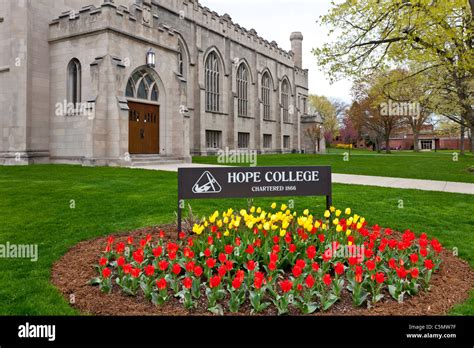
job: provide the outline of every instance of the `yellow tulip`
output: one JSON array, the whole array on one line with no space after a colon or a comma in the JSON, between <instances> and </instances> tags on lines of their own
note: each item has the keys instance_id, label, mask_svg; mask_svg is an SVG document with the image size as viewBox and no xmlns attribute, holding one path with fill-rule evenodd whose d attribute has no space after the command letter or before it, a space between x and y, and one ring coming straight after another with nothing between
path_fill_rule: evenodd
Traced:
<instances>
[{"instance_id":1,"label":"yellow tulip","mask_svg":"<svg viewBox=\"0 0 474 348\"><path fill-rule=\"evenodd\" d=\"M326 218L329 218L331 214L329 210L326 210L324 214L325 219Z\"/></svg>"},{"instance_id":2,"label":"yellow tulip","mask_svg":"<svg viewBox=\"0 0 474 348\"><path fill-rule=\"evenodd\" d=\"M353 220L354 223L357 223L359 219L359 215L355 214Z\"/></svg>"},{"instance_id":3,"label":"yellow tulip","mask_svg":"<svg viewBox=\"0 0 474 348\"><path fill-rule=\"evenodd\" d=\"M255 211L256 209L253 205L250 210L251 213L253 214Z\"/></svg>"},{"instance_id":4,"label":"yellow tulip","mask_svg":"<svg viewBox=\"0 0 474 348\"><path fill-rule=\"evenodd\" d=\"M223 225L223 221L222 220L218 220L217 225L220 229Z\"/></svg>"},{"instance_id":5,"label":"yellow tulip","mask_svg":"<svg viewBox=\"0 0 474 348\"><path fill-rule=\"evenodd\" d=\"M357 230L360 230L362 227L362 223L358 222L360 223L357 223Z\"/></svg>"},{"instance_id":6,"label":"yellow tulip","mask_svg":"<svg viewBox=\"0 0 474 348\"><path fill-rule=\"evenodd\" d=\"M341 212L342 214L341 210L336 210L336 214L335 212L337 218L338 217L341 215Z\"/></svg>"},{"instance_id":7,"label":"yellow tulip","mask_svg":"<svg viewBox=\"0 0 474 348\"><path fill-rule=\"evenodd\" d=\"M271 208L274 209L275 209L277 205L275 202L271 204Z\"/></svg>"},{"instance_id":8,"label":"yellow tulip","mask_svg":"<svg viewBox=\"0 0 474 348\"><path fill-rule=\"evenodd\" d=\"M339 223L339 219L337 218L336 217L333 221L333 225L338 225Z\"/></svg>"},{"instance_id":9,"label":"yellow tulip","mask_svg":"<svg viewBox=\"0 0 474 348\"><path fill-rule=\"evenodd\" d=\"M225 235L226 237L230 235L230 233L227 229L224 233L224 237Z\"/></svg>"},{"instance_id":10,"label":"yellow tulip","mask_svg":"<svg viewBox=\"0 0 474 348\"><path fill-rule=\"evenodd\" d=\"M331 213L334 213L336 209L334 208L336 207L332 206L330 208Z\"/></svg>"},{"instance_id":11,"label":"yellow tulip","mask_svg":"<svg viewBox=\"0 0 474 348\"><path fill-rule=\"evenodd\" d=\"M316 221L314 225L316 229L317 228L318 229L321 225L322 224L318 221Z\"/></svg>"},{"instance_id":12,"label":"yellow tulip","mask_svg":"<svg viewBox=\"0 0 474 348\"><path fill-rule=\"evenodd\" d=\"M281 209L281 211L284 211L288 208L286 204L282 204Z\"/></svg>"},{"instance_id":13,"label":"yellow tulip","mask_svg":"<svg viewBox=\"0 0 474 348\"><path fill-rule=\"evenodd\" d=\"M347 230L346 232L346 236L349 237L351 234L351 230Z\"/></svg>"},{"instance_id":14,"label":"yellow tulip","mask_svg":"<svg viewBox=\"0 0 474 348\"><path fill-rule=\"evenodd\" d=\"M303 215L308 216L309 215L309 211L310 210L306 209L303 211Z\"/></svg>"},{"instance_id":15,"label":"yellow tulip","mask_svg":"<svg viewBox=\"0 0 474 348\"><path fill-rule=\"evenodd\" d=\"M256 214L260 214L262 211L261 207L258 207L256 212L258 213Z\"/></svg>"},{"instance_id":16,"label":"yellow tulip","mask_svg":"<svg viewBox=\"0 0 474 348\"><path fill-rule=\"evenodd\" d=\"M346 208L345 213L346 215L350 215L351 213L351 209L350 208Z\"/></svg>"},{"instance_id":17,"label":"yellow tulip","mask_svg":"<svg viewBox=\"0 0 474 348\"><path fill-rule=\"evenodd\" d=\"M341 232L342 230L342 226L341 225L337 225L336 228L336 232Z\"/></svg>"}]
</instances>

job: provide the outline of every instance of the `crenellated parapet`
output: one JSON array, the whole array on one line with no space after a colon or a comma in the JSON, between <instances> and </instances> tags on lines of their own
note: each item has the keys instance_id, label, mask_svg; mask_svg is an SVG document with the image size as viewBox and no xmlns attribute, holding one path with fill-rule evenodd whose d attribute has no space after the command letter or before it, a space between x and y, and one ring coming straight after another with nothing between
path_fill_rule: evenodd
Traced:
<instances>
[{"instance_id":1,"label":"crenellated parapet","mask_svg":"<svg viewBox=\"0 0 474 348\"><path fill-rule=\"evenodd\" d=\"M255 29L247 29L234 22L229 14L221 15L200 4L199 0L151 0L151 3L175 13L180 16L183 20L189 20L207 29L215 32L253 50L270 57L286 65L294 65L293 60L295 54L291 51L286 51L279 47L275 41L270 42L258 35Z\"/></svg>"},{"instance_id":2,"label":"crenellated parapet","mask_svg":"<svg viewBox=\"0 0 474 348\"><path fill-rule=\"evenodd\" d=\"M169 40L176 35L176 30L159 21L158 8L155 4L147 3L144 1L138 1L129 8L120 5L118 6L111 0L106 0L99 6L90 5L82 7L79 11L70 11L64 12L50 23L50 29L49 42L56 41L72 37L83 34L89 34L105 30L112 30L125 35L129 35L136 39L147 41L151 44L161 46L172 50L176 50L176 40Z\"/></svg>"}]
</instances>

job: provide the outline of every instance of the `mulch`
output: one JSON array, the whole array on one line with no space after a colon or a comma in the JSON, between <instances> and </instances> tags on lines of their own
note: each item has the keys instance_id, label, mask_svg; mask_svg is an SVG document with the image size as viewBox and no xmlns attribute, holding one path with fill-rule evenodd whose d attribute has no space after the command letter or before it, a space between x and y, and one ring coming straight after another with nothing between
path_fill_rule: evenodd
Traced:
<instances>
[{"instance_id":1,"label":"mulch","mask_svg":"<svg viewBox=\"0 0 474 348\"><path fill-rule=\"evenodd\" d=\"M128 316L208 316L214 315L206 310L207 300L205 296L201 296L197 309L189 311L174 297L164 305L159 307L155 306L141 295L131 297L124 295L116 285L111 294L102 293L97 286L92 286L88 284L90 280L98 275L93 265L97 263L101 252L105 247L107 236L82 242L72 248L57 262L53 266L52 270L51 281L59 290L70 304L83 315ZM421 293L413 297L406 295L405 301L401 304L392 299L388 293L376 306L368 309L365 305L357 308L352 305L351 295L347 290L343 290L340 300L326 312L317 312L312 315L362 316L389 315L417 316L422 315L445 315L452 309L455 304L461 303L469 298L469 293L474 284L474 272L466 261L460 259L448 250L443 250L441 255L443 261L439 271L432 275L430 291ZM176 228L170 225L155 227L151 227L132 232L112 234L117 242L124 241L131 235L137 240L151 234L155 241L160 230L164 230L168 239L176 239ZM230 314L224 300L223 305L226 315L250 315L251 306L248 302L244 303L239 314ZM277 310L271 305L267 310L258 315L277 315ZM291 309L289 315L301 315L296 309Z\"/></svg>"}]
</instances>

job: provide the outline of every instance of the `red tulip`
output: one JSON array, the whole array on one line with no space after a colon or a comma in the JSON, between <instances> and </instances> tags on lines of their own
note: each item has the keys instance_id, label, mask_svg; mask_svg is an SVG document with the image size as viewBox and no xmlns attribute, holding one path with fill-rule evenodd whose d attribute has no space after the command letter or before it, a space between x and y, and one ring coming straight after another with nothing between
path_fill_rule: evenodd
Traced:
<instances>
[{"instance_id":1,"label":"red tulip","mask_svg":"<svg viewBox=\"0 0 474 348\"><path fill-rule=\"evenodd\" d=\"M177 276L178 275L181 273L181 266L178 264L174 264L172 268L172 272Z\"/></svg>"},{"instance_id":2,"label":"red tulip","mask_svg":"<svg viewBox=\"0 0 474 348\"><path fill-rule=\"evenodd\" d=\"M375 278L376 282L380 284L384 283L385 279L384 273L380 273L382 272L375 274Z\"/></svg>"},{"instance_id":3,"label":"red tulip","mask_svg":"<svg viewBox=\"0 0 474 348\"><path fill-rule=\"evenodd\" d=\"M232 287L236 290L237 290L241 287L242 283L241 279L236 277L232 282Z\"/></svg>"},{"instance_id":4,"label":"red tulip","mask_svg":"<svg viewBox=\"0 0 474 348\"><path fill-rule=\"evenodd\" d=\"M256 267L256 265L255 261L251 260L250 259L247 263L247 269L250 271L254 271Z\"/></svg>"},{"instance_id":5,"label":"red tulip","mask_svg":"<svg viewBox=\"0 0 474 348\"><path fill-rule=\"evenodd\" d=\"M102 266L106 266L108 262L108 259L103 257L99 260L99 265Z\"/></svg>"},{"instance_id":6,"label":"red tulip","mask_svg":"<svg viewBox=\"0 0 474 348\"><path fill-rule=\"evenodd\" d=\"M373 271L375 269L376 265L374 261L372 260L370 260L366 262L366 266L368 271Z\"/></svg>"},{"instance_id":7,"label":"red tulip","mask_svg":"<svg viewBox=\"0 0 474 348\"><path fill-rule=\"evenodd\" d=\"M146 266L144 270L145 270L145 275L149 277L154 275L155 269L153 265L149 265L147 266Z\"/></svg>"},{"instance_id":8,"label":"red tulip","mask_svg":"<svg viewBox=\"0 0 474 348\"><path fill-rule=\"evenodd\" d=\"M314 275L309 274L305 280L305 283L308 288L313 288L313 287L315 284L315 280L313 276Z\"/></svg>"},{"instance_id":9,"label":"red tulip","mask_svg":"<svg viewBox=\"0 0 474 348\"><path fill-rule=\"evenodd\" d=\"M323 282L328 286L330 286L332 282L331 276L329 274L325 274L323 277Z\"/></svg>"},{"instance_id":10,"label":"red tulip","mask_svg":"<svg viewBox=\"0 0 474 348\"><path fill-rule=\"evenodd\" d=\"M206 264L208 268L213 269L216 264L216 260L211 258L210 258L206 260Z\"/></svg>"},{"instance_id":11,"label":"red tulip","mask_svg":"<svg viewBox=\"0 0 474 348\"><path fill-rule=\"evenodd\" d=\"M221 263L222 263L226 262L227 258L227 257L224 253L220 253L218 258Z\"/></svg>"},{"instance_id":12,"label":"red tulip","mask_svg":"<svg viewBox=\"0 0 474 348\"><path fill-rule=\"evenodd\" d=\"M163 249L161 246L156 247L158 248L153 249L153 254L155 257L156 258L160 257L162 255Z\"/></svg>"},{"instance_id":13,"label":"red tulip","mask_svg":"<svg viewBox=\"0 0 474 348\"><path fill-rule=\"evenodd\" d=\"M245 251L246 253L250 254L250 255L254 253L255 250L253 246L252 245L248 245L248 246Z\"/></svg>"},{"instance_id":14,"label":"red tulip","mask_svg":"<svg viewBox=\"0 0 474 348\"><path fill-rule=\"evenodd\" d=\"M102 270L102 274L103 278L107 278L106 279L110 277L111 275L111 270L109 268L105 268Z\"/></svg>"},{"instance_id":15,"label":"red tulip","mask_svg":"<svg viewBox=\"0 0 474 348\"><path fill-rule=\"evenodd\" d=\"M316 247L312 245L308 247L306 251L307 257L311 260L313 260L316 256Z\"/></svg>"},{"instance_id":16,"label":"red tulip","mask_svg":"<svg viewBox=\"0 0 474 348\"><path fill-rule=\"evenodd\" d=\"M294 266L292 271L295 278L298 278L302 273L302 269L296 265L297 266Z\"/></svg>"},{"instance_id":17,"label":"red tulip","mask_svg":"<svg viewBox=\"0 0 474 348\"><path fill-rule=\"evenodd\" d=\"M183 286L187 289L191 289L192 285L192 279L188 277L187 277L185 278L184 278L183 282Z\"/></svg>"},{"instance_id":18,"label":"red tulip","mask_svg":"<svg viewBox=\"0 0 474 348\"><path fill-rule=\"evenodd\" d=\"M219 276L215 276L210 279L210 288L215 288L219 286L221 282L221 278Z\"/></svg>"},{"instance_id":19,"label":"red tulip","mask_svg":"<svg viewBox=\"0 0 474 348\"><path fill-rule=\"evenodd\" d=\"M194 268L194 272L195 276L199 278L199 276L200 278L203 272L203 270L201 266L197 266Z\"/></svg>"},{"instance_id":20,"label":"red tulip","mask_svg":"<svg viewBox=\"0 0 474 348\"><path fill-rule=\"evenodd\" d=\"M335 266L334 270L335 268L335 273L339 275L342 275L344 272L344 265L340 262Z\"/></svg>"},{"instance_id":21,"label":"red tulip","mask_svg":"<svg viewBox=\"0 0 474 348\"><path fill-rule=\"evenodd\" d=\"M293 284L290 280L285 280L278 283L280 284L281 290L285 293L287 293L292 290Z\"/></svg>"},{"instance_id":22,"label":"red tulip","mask_svg":"<svg viewBox=\"0 0 474 348\"><path fill-rule=\"evenodd\" d=\"M168 266L169 266L169 262L165 260L163 260L159 262L158 265L161 271L163 271L167 270Z\"/></svg>"},{"instance_id":23,"label":"red tulip","mask_svg":"<svg viewBox=\"0 0 474 348\"><path fill-rule=\"evenodd\" d=\"M434 265L433 261L428 259L424 261L424 263L425 267L429 270L433 269Z\"/></svg>"},{"instance_id":24,"label":"red tulip","mask_svg":"<svg viewBox=\"0 0 474 348\"><path fill-rule=\"evenodd\" d=\"M156 281L157 287L161 290L162 290L166 289L167 285L167 283L165 279L163 278L161 279L160 279Z\"/></svg>"}]
</instances>

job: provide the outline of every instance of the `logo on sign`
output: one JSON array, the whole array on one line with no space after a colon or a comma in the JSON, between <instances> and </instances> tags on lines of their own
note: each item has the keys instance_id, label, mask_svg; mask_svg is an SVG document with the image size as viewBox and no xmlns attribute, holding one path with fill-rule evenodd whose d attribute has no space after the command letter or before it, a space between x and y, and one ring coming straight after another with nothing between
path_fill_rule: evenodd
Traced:
<instances>
[{"instance_id":1,"label":"logo on sign","mask_svg":"<svg viewBox=\"0 0 474 348\"><path fill-rule=\"evenodd\" d=\"M221 186L210 172L206 171L207 172L204 172L200 178L193 187L192 191L196 194L213 193L218 193L222 191L222 187Z\"/></svg>"}]
</instances>

